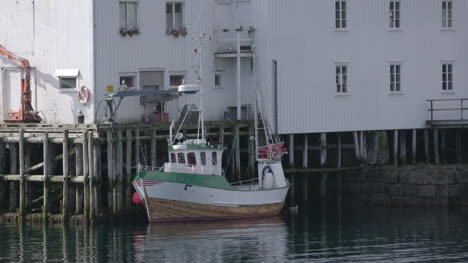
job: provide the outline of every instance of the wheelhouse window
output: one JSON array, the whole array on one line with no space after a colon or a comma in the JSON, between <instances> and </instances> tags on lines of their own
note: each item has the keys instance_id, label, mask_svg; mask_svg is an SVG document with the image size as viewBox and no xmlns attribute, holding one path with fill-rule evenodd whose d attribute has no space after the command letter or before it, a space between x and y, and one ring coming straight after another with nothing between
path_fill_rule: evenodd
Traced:
<instances>
[{"instance_id":1,"label":"wheelhouse window","mask_svg":"<svg viewBox=\"0 0 468 263\"><path fill-rule=\"evenodd\" d=\"M452 28L453 24L452 20L453 10L453 1L451 0L445 0L443 1L442 2L442 28Z\"/></svg>"},{"instance_id":2,"label":"wheelhouse window","mask_svg":"<svg viewBox=\"0 0 468 263\"><path fill-rule=\"evenodd\" d=\"M137 2L135 1L120 1L119 3L120 21L120 32L123 36L126 34L138 33L137 14Z\"/></svg>"},{"instance_id":3,"label":"wheelhouse window","mask_svg":"<svg viewBox=\"0 0 468 263\"><path fill-rule=\"evenodd\" d=\"M217 165L217 152L212 152L212 165Z\"/></svg>"},{"instance_id":4,"label":"wheelhouse window","mask_svg":"<svg viewBox=\"0 0 468 263\"><path fill-rule=\"evenodd\" d=\"M342 0L338 0L336 1L335 2L335 28L338 29L344 29L347 27L346 14L346 1Z\"/></svg>"},{"instance_id":5,"label":"wheelhouse window","mask_svg":"<svg viewBox=\"0 0 468 263\"><path fill-rule=\"evenodd\" d=\"M348 73L347 65L343 64L337 64L336 67L336 93L340 94L344 94L348 93L347 80L347 71Z\"/></svg>"},{"instance_id":6,"label":"wheelhouse window","mask_svg":"<svg viewBox=\"0 0 468 263\"><path fill-rule=\"evenodd\" d=\"M453 89L453 64L449 63L443 63L442 66L442 90L445 91L452 91Z\"/></svg>"},{"instance_id":7,"label":"wheelhouse window","mask_svg":"<svg viewBox=\"0 0 468 263\"><path fill-rule=\"evenodd\" d=\"M175 153L171 153L171 162L173 163L177 163L176 154Z\"/></svg>"},{"instance_id":8,"label":"wheelhouse window","mask_svg":"<svg viewBox=\"0 0 468 263\"><path fill-rule=\"evenodd\" d=\"M391 0L389 4L389 27L392 28L400 28L400 1L396 0Z\"/></svg>"},{"instance_id":9,"label":"wheelhouse window","mask_svg":"<svg viewBox=\"0 0 468 263\"><path fill-rule=\"evenodd\" d=\"M201 165L206 165L206 154L205 152L201 152L200 155Z\"/></svg>"},{"instance_id":10,"label":"wheelhouse window","mask_svg":"<svg viewBox=\"0 0 468 263\"><path fill-rule=\"evenodd\" d=\"M178 163L185 164L185 154L183 153L178 153Z\"/></svg>"},{"instance_id":11,"label":"wheelhouse window","mask_svg":"<svg viewBox=\"0 0 468 263\"><path fill-rule=\"evenodd\" d=\"M401 92L401 65L399 64L391 64L390 67L390 92L397 92L395 93Z\"/></svg>"},{"instance_id":12,"label":"wheelhouse window","mask_svg":"<svg viewBox=\"0 0 468 263\"><path fill-rule=\"evenodd\" d=\"M187 154L187 160L189 165L196 165L196 157L195 153L191 152Z\"/></svg>"}]
</instances>

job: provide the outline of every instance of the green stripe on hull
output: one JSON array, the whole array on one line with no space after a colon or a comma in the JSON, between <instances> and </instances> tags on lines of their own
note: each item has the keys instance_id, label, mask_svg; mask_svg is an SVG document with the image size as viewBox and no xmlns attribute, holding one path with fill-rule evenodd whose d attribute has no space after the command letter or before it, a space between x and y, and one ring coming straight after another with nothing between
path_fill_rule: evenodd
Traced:
<instances>
[{"instance_id":1,"label":"green stripe on hull","mask_svg":"<svg viewBox=\"0 0 468 263\"><path fill-rule=\"evenodd\" d=\"M233 190L232 186L229 183L224 176L211 175L195 174L172 173L164 172L145 171L141 171L134 181L145 180L170 182L193 185L205 187L222 189Z\"/></svg>"}]
</instances>

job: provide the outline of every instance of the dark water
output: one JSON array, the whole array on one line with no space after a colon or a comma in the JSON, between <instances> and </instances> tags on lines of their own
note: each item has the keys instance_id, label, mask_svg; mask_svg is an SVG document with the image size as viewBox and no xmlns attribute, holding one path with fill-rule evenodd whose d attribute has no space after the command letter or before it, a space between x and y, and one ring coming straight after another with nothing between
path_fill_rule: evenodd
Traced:
<instances>
[{"instance_id":1,"label":"dark water","mask_svg":"<svg viewBox=\"0 0 468 263\"><path fill-rule=\"evenodd\" d=\"M398 210L374 209L351 210L338 212L336 208L329 208L326 213L320 209L310 208L301 210L296 214L286 214L280 217L247 221L148 225L134 225L130 224L56 227L0 225L0 262L134 262L328 262L468 262L468 212L460 209L450 211L433 209L402 209Z\"/></svg>"}]
</instances>

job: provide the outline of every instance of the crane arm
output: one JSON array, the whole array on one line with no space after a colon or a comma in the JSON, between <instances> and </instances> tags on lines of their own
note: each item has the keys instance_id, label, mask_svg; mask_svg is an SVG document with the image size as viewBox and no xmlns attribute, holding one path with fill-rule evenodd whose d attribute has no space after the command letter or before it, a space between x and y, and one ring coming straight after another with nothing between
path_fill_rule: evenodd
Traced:
<instances>
[{"instance_id":1,"label":"crane arm","mask_svg":"<svg viewBox=\"0 0 468 263\"><path fill-rule=\"evenodd\" d=\"M31 69L30 64L28 60L18 56L5 48L3 45L0 45L0 57L4 57L10 61L15 63L21 67L24 71L26 80L27 79L30 79L30 73Z\"/></svg>"}]
</instances>

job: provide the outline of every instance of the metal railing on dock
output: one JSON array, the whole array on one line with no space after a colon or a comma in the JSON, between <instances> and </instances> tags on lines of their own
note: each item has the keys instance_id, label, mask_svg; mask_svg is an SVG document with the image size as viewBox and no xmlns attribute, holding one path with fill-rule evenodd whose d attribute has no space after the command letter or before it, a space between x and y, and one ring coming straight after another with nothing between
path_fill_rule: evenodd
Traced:
<instances>
[{"instance_id":1,"label":"metal railing on dock","mask_svg":"<svg viewBox=\"0 0 468 263\"><path fill-rule=\"evenodd\" d=\"M445 120L460 120L462 121L467 120L464 115L464 111L468 110L468 103L467 104L468 98L463 98L459 99L437 99L427 100L429 103L430 121ZM456 112L454 117L452 113L449 116L445 115L445 119L434 118L434 112ZM459 118L455 116L459 114Z\"/></svg>"}]
</instances>

